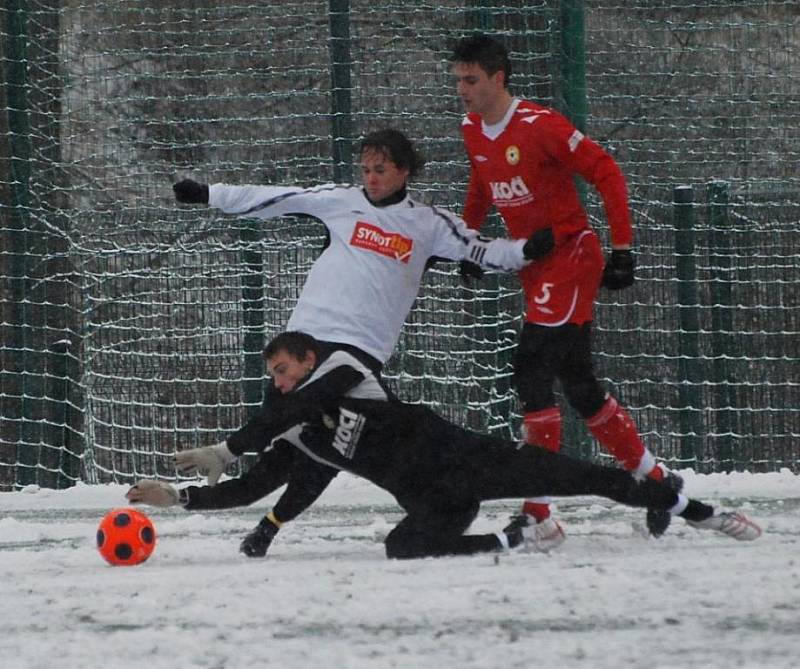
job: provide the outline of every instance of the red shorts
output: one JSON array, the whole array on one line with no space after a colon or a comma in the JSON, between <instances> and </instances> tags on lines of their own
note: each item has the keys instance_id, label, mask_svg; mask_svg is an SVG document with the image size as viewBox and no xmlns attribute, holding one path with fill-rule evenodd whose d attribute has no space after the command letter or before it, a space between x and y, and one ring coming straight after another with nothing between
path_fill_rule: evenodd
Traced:
<instances>
[{"instance_id":1,"label":"red shorts","mask_svg":"<svg viewBox=\"0 0 800 669\"><path fill-rule=\"evenodd\" d=\"M602 276L604 260L598 236L591 230L583 230L561 243L554 251L541 261L533 262L518 274L525 294L527 307L526 320L531 323L547 326L555 326L571 323L580 325L593 319L593 306Z\"/></svg>"}]
</instances>

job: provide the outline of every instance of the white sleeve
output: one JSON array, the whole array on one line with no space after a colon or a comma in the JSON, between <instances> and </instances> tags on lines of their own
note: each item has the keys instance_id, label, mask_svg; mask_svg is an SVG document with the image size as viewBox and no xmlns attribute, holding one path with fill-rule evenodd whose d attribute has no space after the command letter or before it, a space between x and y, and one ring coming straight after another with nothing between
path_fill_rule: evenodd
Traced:
<instances>
[{"instance_id":1,"label":"white sleeve","mask_svg":"<svg viewBox=\"0 0 800 669\"><path fill-rule=\"evenodd\" d=\"M531 262L522 255L526 239L513 240L486 237L469 228L461 218L438 208L432 208L436 221L438 233L433 255L456 260L465 259L478 264L485 268L499 271L516 272Z\"/></svg>"},{"instance_id":2,"label":"white sleeve","mask_svg":"<svg viewBox=\"0 0 800 669\"><path fill-rule=\"evenodd\" d=\"M253 185L235 186L217 183L209 186L209 205L226 213L245 217L266 219L288 214L304 214L324 220L324 214L330 212L331 204L340 188L333 185L324 186L308 189L297 187L267 186L257 186Z\"/></svg>"},{"instance_id":3,"label":"white sleeve","mask_svg":"<svg viewBox=\"0 0 800 669\"><path fill-rule=\"evenodd\" d=\"M518 271L531 262L524 257L523 248L527 239L512 240L497 238L491 238L476 234L470 241L464 258L487 268L499 271L512 272Z\"/></svg>"}]
</instances>

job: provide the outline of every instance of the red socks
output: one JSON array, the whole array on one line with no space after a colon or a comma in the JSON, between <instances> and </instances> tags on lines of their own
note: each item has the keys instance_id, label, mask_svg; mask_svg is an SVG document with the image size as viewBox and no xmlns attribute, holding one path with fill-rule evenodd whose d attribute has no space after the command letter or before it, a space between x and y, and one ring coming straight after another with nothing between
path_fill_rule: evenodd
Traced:
<instances>
[{"instance_id":1,"label":"red socks","mask_svg":"<svg viewBox=\"0 0 800 669\"><path fill-rule=\"evenodd\" d=\"M541 498L536 498L524 501L522 509L523 513L534 518L537 523L541 522L551 516L550 509L549 498L543 497ZM540 500L548 500L546 501L538 501Z\"/></svg>"},{"instance_id":2,"label":"red socks","mask_svg":"<svg viewBox=\"0 0 800 669\"><path fill-rule=\"evenodd\" d=\"M545 409L525 414L523 420L523 434L526 443L542 447L553 452L559 452L561 445L561 415L558 407L550 407Z\"/></svg>"},{"instance_id":3,"label":"red socks","mask_svg":"<svg viewBox=\"0 0 800 669\"><path fill-rule=\"evenodd\" d=\"M550 407L545 409L533 412L529 412L524 415L522 429L525 441L528 444L546 449L552 452L559 452L561 445L561 415L558 407ZM537 523L550 517L550 497L538 497L524 501L522 509L523 513L534 518Z\"/></svg>"},{"instance_id":4,"label":"red socks","mask_svg":"<svg viewBox=\"0 0 800 669\"><path fill-rule=\"evenodd\" d=\"M606 401L597 413L585 420L590 431L598 440L622 465L626 470L637 476L650 476L658 481L663 477L663 472L657 468L654 456L643 445L633 421L623 407L612 396L608 395Z\"/></svg>"},{"instance_id":5,"label":"red socks","mask_svg":"<svg viewBox=\"0 0 800 669\"><path fill-rule=\"evenodd\" d=\"M654 456L643 444L632 419L622 406L611 395L607 395L605 402L598 412L586 420L587 427L604 448L616 458L626 470L639 477L648 477L658 481L663 480L664 472L656 463ZM561 415L558 407L550 407L539 411L529 412L524 415L522 432L526 443L546 449L553 452L559 452L561 445ZM522 512L540 522L550 516L550 497L538 497L524 501Z\"/></svg>"}]
</instances>

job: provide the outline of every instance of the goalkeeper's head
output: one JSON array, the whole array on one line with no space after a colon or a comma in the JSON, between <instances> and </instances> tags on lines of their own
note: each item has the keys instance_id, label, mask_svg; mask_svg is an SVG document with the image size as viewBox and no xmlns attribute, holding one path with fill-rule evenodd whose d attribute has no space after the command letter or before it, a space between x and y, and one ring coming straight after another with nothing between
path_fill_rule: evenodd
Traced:
<instances>
[{"instance_id":1,"label":"goalkeeper's head","mask_svg":"<svg viewBox=\"0 0 800 669\"><path fill-rule=\"evenodd\" d=\"M313 337L305 333L293 331L288 331L278 335L269 342L263 351L263 357L266 363L267 371L272 378L276 389L283 394L289 393L304 381L312 372L316 366L320 351L318 341Z\"/></svg>"}]
</instances>

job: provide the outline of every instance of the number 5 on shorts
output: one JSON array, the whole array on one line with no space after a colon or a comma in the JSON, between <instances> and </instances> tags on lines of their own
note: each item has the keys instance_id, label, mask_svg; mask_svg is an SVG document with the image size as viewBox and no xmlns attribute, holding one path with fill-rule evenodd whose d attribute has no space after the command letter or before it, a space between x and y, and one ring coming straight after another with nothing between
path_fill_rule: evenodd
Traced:
<instances>
[{"instance_id":1,"label":"number 5 on shorts","mask_svg":"<svg viewBox=\"0 0 800 669\"><path fill-rule=\"evenodd\" d=\"M541 284L541 289L539 295L534 295L533 300L536 304L543 305L547 303L550 299L551 295L551 288L555 285L552 283L548 283L546 282Z\"/></svg>"}]
</instances>

